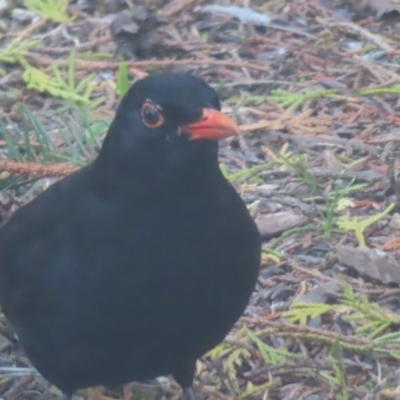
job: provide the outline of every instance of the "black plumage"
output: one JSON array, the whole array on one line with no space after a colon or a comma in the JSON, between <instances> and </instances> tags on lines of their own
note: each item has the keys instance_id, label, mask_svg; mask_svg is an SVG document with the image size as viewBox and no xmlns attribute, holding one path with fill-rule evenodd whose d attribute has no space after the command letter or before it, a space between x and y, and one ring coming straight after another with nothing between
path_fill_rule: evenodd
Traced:
<instances>
[{"instance_id":1,"label":"black plumage","mask_svg":"<svg viewBox=\"0 0 400 400\"><path fill-rule=\"evenodd\" d=\"M88 166L57 182L32 201L18 210L0 230L0 302L6 316L14 327L22 345L33 364L45 378L70 396L77 389L99 385L112 385L145 380L162 375L172 374L190 397L196 359L221 341L244 311L256 282L260 261L260 238L259 233L242 200L219 170L217 138L238 134L236 125L219 111L220 105L215 91L200 79L190 75L164 73L151 75L135 83L122 100L98 157Z\"/></svg>"}]
</instances>

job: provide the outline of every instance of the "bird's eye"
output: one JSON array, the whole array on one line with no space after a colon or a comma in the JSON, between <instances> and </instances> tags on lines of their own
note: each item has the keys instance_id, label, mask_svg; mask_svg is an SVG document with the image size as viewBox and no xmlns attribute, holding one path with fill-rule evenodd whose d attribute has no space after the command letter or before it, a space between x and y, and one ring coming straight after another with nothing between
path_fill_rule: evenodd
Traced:
<instances>
[{"instance_id":1,"label":"bird's eye","mask_svg":"<svg viewBox=\"0 0 400 400\"><path fill-rule=\"evenodd\" d=\"M146 101L143 105L141 109L141 116L143 121L146 126L153 129L156 128L160 127L164 122L164 118L161 113L160 109L157 106L150 102Z\"/></svg>"}]
</instances>

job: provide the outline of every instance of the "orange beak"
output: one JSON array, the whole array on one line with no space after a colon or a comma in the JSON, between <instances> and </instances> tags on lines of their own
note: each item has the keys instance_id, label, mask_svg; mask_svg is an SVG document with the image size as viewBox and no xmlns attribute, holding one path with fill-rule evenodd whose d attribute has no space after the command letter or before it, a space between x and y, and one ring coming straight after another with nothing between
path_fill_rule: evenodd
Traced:
<instances>
[{"instance_id":1,"label":"orange beak","mask_svg":"<svg viewBox=\"0 0 400 400\"><path fill-rule=\"evenodd\" d=\"M190 140L207 139L221 139L227 137L239 135L239 128L234 121L222 113L214 109L204 108L202 118L198 121L188 125L181 127L182 133L186 133L190 135Z\"/></svg>"}]
</instances>

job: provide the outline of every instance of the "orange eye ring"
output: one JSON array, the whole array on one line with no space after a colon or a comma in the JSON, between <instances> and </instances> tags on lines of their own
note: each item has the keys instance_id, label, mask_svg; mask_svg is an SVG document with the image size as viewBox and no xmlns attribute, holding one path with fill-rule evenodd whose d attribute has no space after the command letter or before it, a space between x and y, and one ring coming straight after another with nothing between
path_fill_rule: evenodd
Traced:
<instances>
[{"instance_id":1,"label":"orange eye ring","mask_svg":"<svg viewBox=\"0 0 400 400\"><path fill-rule=\"evenodd\" d=\"M162 114L161 113L161 109L150 101L146 100L142 106L141 111L141 117L144 124L149 128L154 129L160 127L164 122L164 118Z\"/></svg>"}]
</instances>

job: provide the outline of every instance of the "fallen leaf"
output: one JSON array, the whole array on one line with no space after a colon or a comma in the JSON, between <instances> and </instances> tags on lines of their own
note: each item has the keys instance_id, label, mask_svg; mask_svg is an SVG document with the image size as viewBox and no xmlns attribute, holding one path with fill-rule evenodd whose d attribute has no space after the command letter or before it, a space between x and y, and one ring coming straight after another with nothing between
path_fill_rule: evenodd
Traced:
<instances>
[{"instance_id":1,"label":"fallen leaf","mask_svg":"<svg viewBox=\"0 0 400 400\"><path fill-rule=\"evenodd\" d=\"M308 222L308 218L303 215L296 214L292 212L284 211L271 214L264 214L260 216L256 221L258 227L262 236L265 237L273 236L292 228L303 225Z\"/></svg>"},{"instance_id":2,"label":"fallen leaf","mask_svg":"<svg viewBox=\"0 0 400 400\"><path fill-rule=\"evenodd\" d=\"M391 283L400 283L400 263L392 257L392 256L381 250L376 249L360 248L362 247L355 248L347 246L340 246L337 251L339 262L356 270L361 274L380 281L386 284Z\"/></svg>"},{"instance_id":3,"label":"fallen leaf","mask_svg":"<svg viewBox=\"0 0 400 400\"><path fill-rule=\"evenodd\" d=\"M362 0L360 6L363 8L371 8L372 10L377 12L377 16L380 17L384 14L395 10L399 11L400 7L400 3L396 0Z\"/></svg>"},{"instance_id":4,"label":"fallen leaf","mask_svg":"<svg viewBox=\"0 0 400 400\"><path fill-rule=\"evenodd\" d=\"M339 159L338 159L333 151L329 150L324 150L323 155L325 163L325 167L330 170L335 171L339 171L343 169L343 165Z\"/></svg>"}]
</instances>

